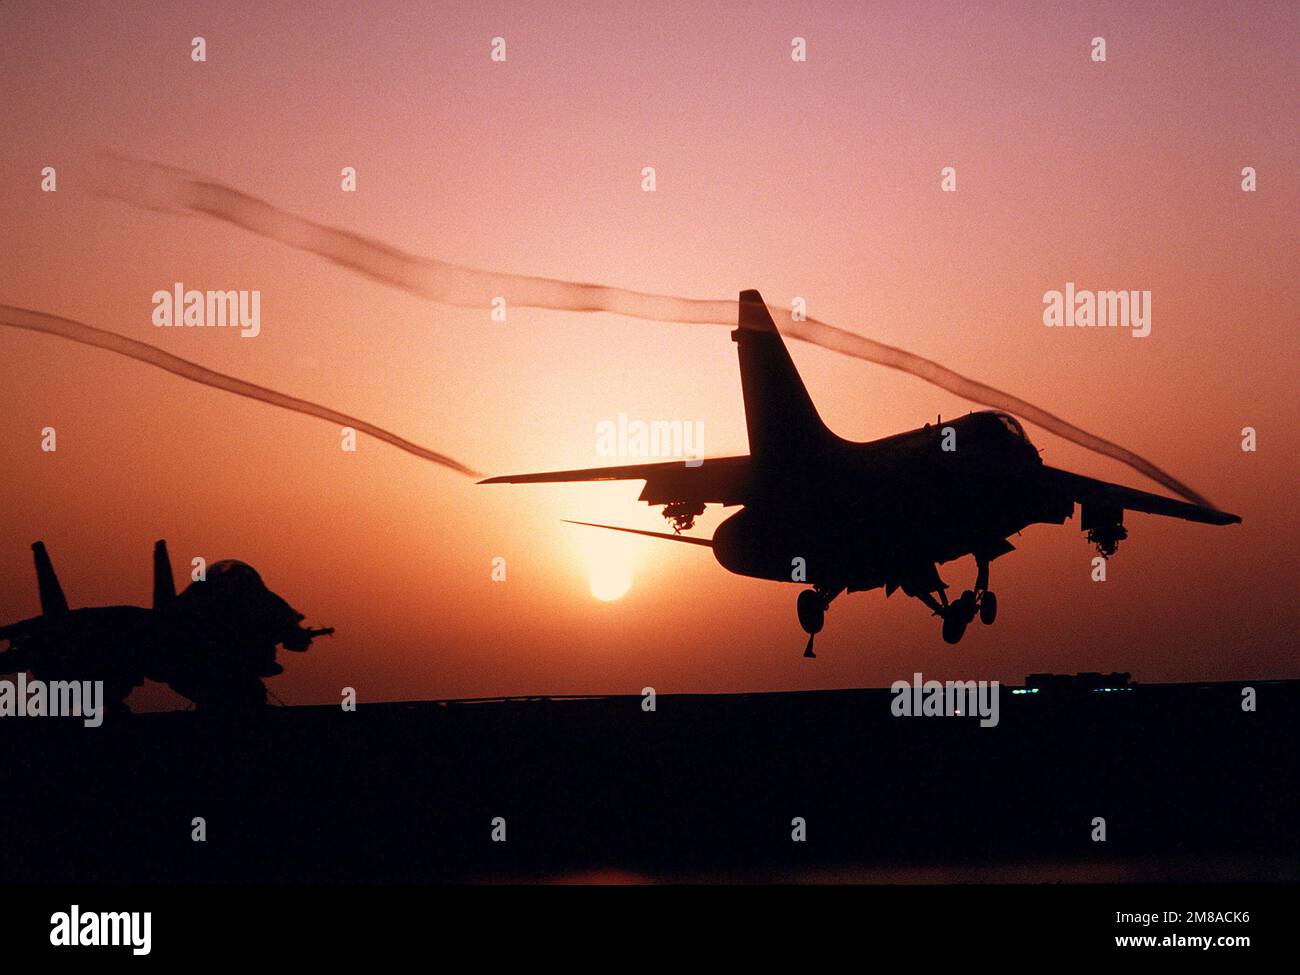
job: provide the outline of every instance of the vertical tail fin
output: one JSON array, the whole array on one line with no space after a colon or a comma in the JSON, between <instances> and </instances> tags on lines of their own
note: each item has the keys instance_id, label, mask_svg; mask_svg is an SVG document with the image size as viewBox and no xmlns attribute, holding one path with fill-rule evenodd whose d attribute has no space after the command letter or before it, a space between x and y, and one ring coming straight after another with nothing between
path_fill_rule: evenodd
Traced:
<instances>
[{"instance_id":1,"label":"vertical tail fin","mask_svg":"<svg viewBox=\"0 0 1300 975\"><path fill-rule=\"evenodd\" d=\"M750 453L760 464L809 453L834 438L819 416L758 290L748 290L740 292L738 326L731 336L737 342Z\"/></svg>"},{"instance_id":2,"label":"vertical tail fin","mask_svg":"<svg viewBox=\"0 0 1300 975\"><path fill-rule=\"evenodd\" d=\"M40 603L43 616L55 616L65 614L70 610L43 542L37 541L31 546L34 553Z\"/></svg>"},{"instance_id":3,"label":"vertical tail fin","mask_svg":"<svg viewBox=\"0 0 1300 975\"><path fill-rule=\"evenodd\" d=\"M165 540L160 540L155 543L153 558L153 608L158 609L170 604L176 599L176 593L172 569Z\"/></svg>"}]
</instances>

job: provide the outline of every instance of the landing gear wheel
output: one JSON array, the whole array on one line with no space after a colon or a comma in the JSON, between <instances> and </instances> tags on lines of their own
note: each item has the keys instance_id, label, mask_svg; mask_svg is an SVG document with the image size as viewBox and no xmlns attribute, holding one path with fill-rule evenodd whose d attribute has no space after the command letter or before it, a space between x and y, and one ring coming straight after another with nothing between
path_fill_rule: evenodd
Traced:
<instances>
[{"instance_id":1,"label":"landing gear wheel","mask_svg":"<svg viewBox=\"0 0 1300 975\"><path fill-rule=\"evenodd\" d=\"M799 594L797 605L797 611L800 624L804 631L811 635L818 633L824 627L825 613L825 604L822 596L814 590L805 590Z\"/></svg>"},{"instance_id":2,"label":"landing gear wheel","mask_svg":"<svg viewBox=\"0 0 1300 975\"><path fill-rule=\"evenodd\" d=\"M953 605L952 612L959 615L963 622L963 626L973 620L977 611L977 601L976 594L971 590L966 590Z\"/></svg>"},{"instance_id":3,"label":"landing gear wheel","mask_svg":"<svg viewBox=\"0 0 1300 975\"><path fill-rule=\"evenodd\" d=\"M942 637L947 644L958 644L965 632L968 621L960 612L950 612L943 617L942 630ZM955 603L953 609L957 609Z\"/></svg>"},{"instance_id":4,"label":"landing gear wheel","mask_svg":"<svg viewBox=\"0 0 1300 975\"><path fill-rule=\"evenodd\" d=\"M997 598L994 593L985 591L981 599L979 605L979 616L982 623L986 625L990 625L995 621L997 614Z\"/></svg>"},{"instance_id":5,"label":"landing gear wheel","mask_svg":"<svg viewBox=\"0 0 1300 975\"><path fill-rule=\"evenodd\" d=\"M797 612L801 626L810 636L804 652L804 658L815 658L813 647L815 634L823 628L827 601L822 594L816 590L805 590L799 594L797 602Z\"/></svg>"}]
</instances>

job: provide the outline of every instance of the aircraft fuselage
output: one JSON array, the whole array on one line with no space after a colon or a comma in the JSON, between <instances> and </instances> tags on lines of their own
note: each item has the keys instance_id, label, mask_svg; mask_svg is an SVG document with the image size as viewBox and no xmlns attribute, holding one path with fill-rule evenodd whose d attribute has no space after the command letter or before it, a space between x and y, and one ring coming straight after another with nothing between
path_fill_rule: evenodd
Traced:
<instances>
[{"instance_id":1,"label":"aircraft fuselage","mask_svg":"<svg viewBox=\"0 0 1300 975\"><path fill-rule=\"evenodd\" d=\"M1041 476L1042 460L1019 426L999 413L983 412L868 443L854 443L836 438L779 470L753 471L755 499L719 526L712 540L716 559L728 571L752 577L859 591L901 582L908 573L978 552L991 556L1009 550L1004 539L1033 523L1061 523L1073 514L1074 502L1058 493Z\"/></svg>"}]
</instances>

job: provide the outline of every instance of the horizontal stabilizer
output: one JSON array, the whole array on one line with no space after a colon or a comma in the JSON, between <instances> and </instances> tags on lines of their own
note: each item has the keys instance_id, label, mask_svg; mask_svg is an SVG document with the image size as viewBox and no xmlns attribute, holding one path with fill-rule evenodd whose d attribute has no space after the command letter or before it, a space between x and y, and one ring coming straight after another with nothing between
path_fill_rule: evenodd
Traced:
<instances>
[{"instance_id":1,"label":"horizontal stabilizer","mask_svg":"<svg viewBox=\"0 0 1300 975\"><path fill-rule=\"evenodd\" d=\"M590 527L594 527L674 541L712 548L713 543L711 539L686 536L678 534L657 532L630 528L577 521L565 520L566 523Z\"/></svg>"}]
</instances>

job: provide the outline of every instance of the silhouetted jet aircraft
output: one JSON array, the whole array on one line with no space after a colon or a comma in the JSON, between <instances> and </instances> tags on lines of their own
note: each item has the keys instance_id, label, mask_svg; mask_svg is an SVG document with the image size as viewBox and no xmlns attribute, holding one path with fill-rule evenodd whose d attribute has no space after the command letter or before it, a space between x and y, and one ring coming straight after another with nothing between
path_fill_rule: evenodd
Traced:
<instances>
[{"instance_id":1,"label":"silhouetted jet aircraft","mask_svg":"<svg viewBox=\"0 0 1300 975\"><path fill-rule=\"evenodd\" d=\"M480 483L523 483L644 479L640 500L663 508L675 534L604 525L598 527L710 547L719 563L733 573L775 581L809 583L796 602L799 620L809 638L805 655L812 657L813 636L822 629L826 608L839 593L885 588L887 597L898 589L922 602L941 618L943 639L956 644L977 614L988 625L997 616L997 597L988 588L989 562L1013 550L1008 537L1035 523L1063 524L1081 504L1081 528L1107 559L1127 535L1122 518L1126 509L1217 525L1241 522L1238 516L1045 466L1017 419L997 411L974 412L956 420L865 443L847 441L831 432L820 418L758 291L740 293L738 328L731 334L738 350L750 455L710 459L695 467L673 462L493 477ZM951 602L935 565L973 554L978 569L973 587ZM712 540L682 535L709 503L743 507L718 526Z\"/></svg>"},{"instance_id":2,"label":"silhouetted jet aircraft","mask_svg":"<svg viewBox=\"0 0 1300 975\"><path fill-rule=\"evenodd\" d=\"M147 678L165 683L203 708L225 708L264 704L267 690L260 679L284 671L275 660L277 644L293 651L305 651L315 637L332 633L332 628L308 629L299 625L305 617L265 586L260 577L247 563L231 560L212 563L204 577L177 596L165 540L154 545L153 607L117 606L70 609L43 543L33 543L41 615L0 628L0 639L10 644L0 655L0 674L29 671L40 680L103 680L105 702L115 710L126 710L124 699Z\"/></svg>"}]
</instances>

